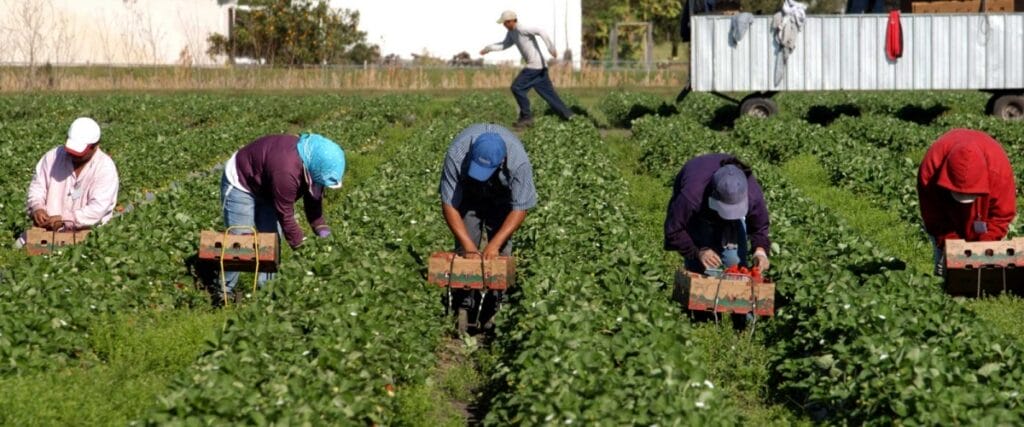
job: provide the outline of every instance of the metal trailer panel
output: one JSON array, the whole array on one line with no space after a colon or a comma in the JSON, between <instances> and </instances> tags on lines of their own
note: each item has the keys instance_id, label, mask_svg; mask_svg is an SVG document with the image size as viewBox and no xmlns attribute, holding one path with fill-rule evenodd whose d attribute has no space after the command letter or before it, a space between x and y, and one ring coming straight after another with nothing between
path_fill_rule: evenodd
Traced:
<instances>
[{"instance_id":1,"label":"metal trailer panel","mask_svg":"<svg viewBox=\"0 0 1024 427\"><path fill-rule=\"evenodd\" d=\"M727 87L726 91L736 90L732 87L740 81L733 78L733 59L738 53L730 48L728 36L729 30L729 21L712 21L713 33L719 36L714 41L714 49L713 62L716 72L713 79L717 86ZM717 52L727 52L730 54L721 55Z\"/></svg>"},{"instance_id":2,"label":"metal trailer panel","mask_svg":"<svg viewBox=\"0 0 1024 427\"><path fill-rule=\"evenodd\" d=\"M770 38L756 39L758 43L753 42L756 38L746 37L741 41L749 47L751 57L750 68L750 87L758 88L755 90L766 90L771 86L771 82L769 72L772 62L771 60L772 42ZM769 21L759 20L753 23L749 31L761 33L770 31Z\"/></svg>"},{"instance_id":3,"label":"metal trailer panel","mask_svg":"<svg viewBox=\"0 0 1024 427\"><path fill-rule=\"evenodd\" d=\"M1024 87L1024 55L1019 54L1024 51L1024 42L1021 41L1024 36L1024 16L1008 16L1007 20L1005 37L1006 41L1004 56L1006 71L1006 86L1011 87Z\"/></svg>"},{"instance_id":4,"label":"metal trailer panel","mask_svg":"<svg viewBox=\"0 0 1024 427\"><path fill-rule=\"evenodd\" d=\"M824 60L816 62L821 62L823 71L822 88L826 90L836 90L841 88L842 53L842 41L840 27L834 23L828 23L824 22L830 20L835 20L835 18L826 18L822 23L821 27L822 37L816 39L822 40L822 49L819 53Z\"/></svg>"},{"instance_id":5,"label":"metal trailer panel","mask_svg":"<svg viewBox=\"0 0 1024 427\"><path fill-rule=\"evenodd\" d=\"M901 17L903 32L903 56L891 62L885 56L885 38L888 16L881 14L808 16L803 30L797 38L797 47L789 57L782 82L775 86L775 61L779 54L772 32L770 16L757 16L743 39L734 46L729 42L730 16L693 16L691 83L694 91L742 92L842 90L1024 89L1024 13L1009 14L908 14Z\"/></svg>"},{"instance_id":6,"label":"metal trailer panel","mask_svg":"<svg viewBox=\"0 0 1024 427\"><path fill-rule=\"evenodd\" d=\"M808 60L804 62L804 71L805 82L808 87L822 87L822 71L823 65L821 61ZM822 38L811 38L804 39L804 44L807 48L803 57L810 59L817 57L823 57L822 44ZM809 29L808 33L817 34L821 34L821 21L812 21L807 23Z\"/></svg>"}]
</instances>

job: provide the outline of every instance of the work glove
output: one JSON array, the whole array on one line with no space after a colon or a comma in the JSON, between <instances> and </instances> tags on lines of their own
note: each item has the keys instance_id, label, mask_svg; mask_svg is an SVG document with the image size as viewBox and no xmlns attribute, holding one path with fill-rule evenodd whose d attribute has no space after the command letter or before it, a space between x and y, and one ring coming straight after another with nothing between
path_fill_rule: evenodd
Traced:
<instances>
[{"instance_id":1,"label":"work glove","mask_svg":"<svg viewBox=\"0 0 1024 427\"><path fill-rule=\"evenodd\" d=\"M316 233L318 237L323 238L330 236L331 232L331 231L330 227L326 226L322 226L317 228Z\"/></svg>"},{"instance_id":2,"label":"work glove","mask_svg":"<svg viewBox=\"0 0 1024 427\"><path fill-rule=\"evenodd\" d=\"M721 267L722 263L719 256L714 250L707 248L702 248L699 253L699 261L701 262L705 269L709 269Z\"/></svg>"},{"instance_id":3,"label":"work glove","mask_svg":"<svg viewBox=\"0 0 1024 427\"><path fill-rule=\"evenodd\" d=\"M753 257L753 265L758 268L762 273L768 270L770 266L770 262L765 250L759 248L754 251Z\"/></svg>"}]
</instances>

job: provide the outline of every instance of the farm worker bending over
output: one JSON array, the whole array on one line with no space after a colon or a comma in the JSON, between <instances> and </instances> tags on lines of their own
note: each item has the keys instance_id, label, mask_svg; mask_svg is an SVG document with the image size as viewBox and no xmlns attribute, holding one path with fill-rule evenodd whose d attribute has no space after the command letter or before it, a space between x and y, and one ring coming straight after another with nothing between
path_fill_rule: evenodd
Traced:
<instances>
[{"instance_id":1,"label":"farm worker bending over","mask_svg":"<svg viewBox=\"0 0 1024 427\"><path fill-rule=\"evenodd\" d=\"M318 134L270 135L259 138L234 153L226 162L221 184L221 199L225 226L254 226L260 232L277 232L282 229L286 241L293 249L299 247L305 238L295 218L294 205L301 197L307 221L318 236L325 239L332 232L323 217L322 205L325 188L337 189L341 187L346 165L344 150L334 142ZM230 298L238 278L239 272L229 272L224 275ZM258 280L261 285L273 276L269 273L260 273ZM233 229L231 234L251 234L251 230Z\"/></svg>"},{"instance_id":2,"label":"farm worker bending over","mask_svg":"<svg viewBox=\"0 0 1024 427\"><path fill-rule=\"evenodd\" d=\"M749 168L733 156L726 154L707 154L690 159L677 175L665 222L665 249L679 252L685 259L685 265L688 270L699 273L711 268L726 268L735 265L747 266L748 237L754 248L754 265L764 271L769 268L768 252L770 248L769 231L769 216L761 187Z\"/></svg>"},{"instance_id":3,"label":"farm worker bending over","mask_svg":"<svg viewBox=\"0 0 1024 427\"><path fill-rule=\"evenodd\" d=\"M28 189L27 209L34 226L58 231L62 227L73 229L85 229L106 223L112 218L119 188L119 176L113 160L99 148L101 133L99 125L92 118L80 117L71 124L65 144L48 151L37 164L34 175Z\"/></svg>"},{"instance_id":4,"label":"farm worker bending over","mask_svg":"<svg viewBox=\"0 0 1024 427\"><path fill-rule=\"evenodd\" d=\"M475 124L468 127L455 137L445 156L439 187L443 215L455 239L456 252L463 252L468 256L482 256L486 259L492 259L499 255L510 256L512 247L511 237L526 217L526 211L536 206L537 196L532 176L532 167L522 143L512 132L502 126L491 124ZM477 306L477 297L466 297L478 293L458 292L453 294L452 305L469 310ZM480 245L483 230L487 231L488 243L481 251ZM500 303L501 294L486 301L491 302ZM489 315L480 319L489 319Z\"/></svg>"},{"instance_id":5,"label":"farm worker bending over","mask_svg":"<svg viewBox=\"0 0 1024 427\"><path fill-rule=\"evenodd\" d=\"M531 126L533 121L528 92L532 88L564 119L569 119L573 114L556 93L548 72L548 63L544 58L537 41L538 36L543 40L551 56L557 58L557 51L547 33L537 28L520 26L515 11L508 10L503 12L497 22L503 25L508 31L504 41L487 46L480 51L481 56L490 52L504 50L514 45L518 48L526 64L511 86L511 90L519 107L519 118L514 126L519 127Z\"/></svg>"},{"instance_id":6,"label":"farm worker bending over","mask_svg":"<svg viewBox=\"0 0 1024 427\"><path fill-rule=\"evenodd\" d=\"M1015 179L1009 159L998 142L984 132L966 129L954 129L939 137L927 151L919 168L917 188L921 213L926 231L934 243L935 275L943 275L945 266L944 249L946 239L963 239L969 241L995 241L1003 238L1016 214Z\"/></svg>"}]
</instances>

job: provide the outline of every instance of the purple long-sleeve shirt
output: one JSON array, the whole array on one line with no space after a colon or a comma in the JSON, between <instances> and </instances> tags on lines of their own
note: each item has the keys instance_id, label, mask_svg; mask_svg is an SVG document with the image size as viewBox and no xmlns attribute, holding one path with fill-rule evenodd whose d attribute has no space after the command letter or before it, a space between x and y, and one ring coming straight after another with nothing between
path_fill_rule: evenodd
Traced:
<instances>
[{"instance_id":1,"label":"purple long-sleeve shirt","mask_svg":"<svg viewBox=\"0 0 1024 427\"><path fill-rule=\"evenodd\" d=\"M275 209L278 221L290 246L294 248L300 245L303 239L303 233L294 217L294 204L302 197L306 217L313 229L317 229L324 225L322 198L316 198L312 196L301 159L297 150L298 135L268 135L255 140L238 151L236 158L236 165L239 181L252 195L271 201Z\"/></svg>"},{"instance_id":2,"label":"purple long-sleeve shirt","mask_svg":"<svg viewBox=\"0 0 1024 427\"><path fill-rule=\"evenodd\" d=\"M708 199L713 189L711 184L714 173L727 161L736 160L733 155L715 153L696 157L687 162L676 177L672 198L669 204L664 230L664 250L678 251L687 258L694 258L698 256L699 251L688 231L695 225L693 220L701 216L714 218L718 215L708 207ZM748 238L754 248L760 247L770 251L769 226L769 216L761 187L751 173L748 177L748 211L745 221Z\"/></svg>"}]
</instances>

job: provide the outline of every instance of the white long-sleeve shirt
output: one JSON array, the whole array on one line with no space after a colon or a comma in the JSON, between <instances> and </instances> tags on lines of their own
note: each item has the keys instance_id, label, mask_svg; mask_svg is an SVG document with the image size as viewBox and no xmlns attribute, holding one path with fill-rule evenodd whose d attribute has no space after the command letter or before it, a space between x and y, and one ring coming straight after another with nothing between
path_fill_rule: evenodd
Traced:
<instances>
[{"instance_id":1,"label":"white long-sleeve shirt","mask_svg":"<svg viewBox=\"0 0 1024 427\"><path fill-rule=\"evenodd\" d=\"M550 37L545 31L532 27L525 27L517 24L513 30L507 32L505 39L501 42L489 45L484 48L484 52L500 51L516 45L526 63L525 68L530 69L545 69L547 65L537 40L538 35L543 40L549 51L554 49L554 45Z\"/></svg>"},{"instance_id":2,"label":"white long-sleeve shirt","mask_svg":"<svg viewBox=\"0 0 1024 427\"><path fill-rule=\"evenodd\" d=\"M74 170L74 166L70 157L64 150L63 146L59 146L47 152L38 163L28 190L27 205L29 214L38 209L45 209L49 216L60 215L63 220L72 222L77 227L90 227L105 223L111 219L116 203L119 186L119 177L113 160L105 153L99 149L76 177Z\"/></svg>"}]
</instances>

